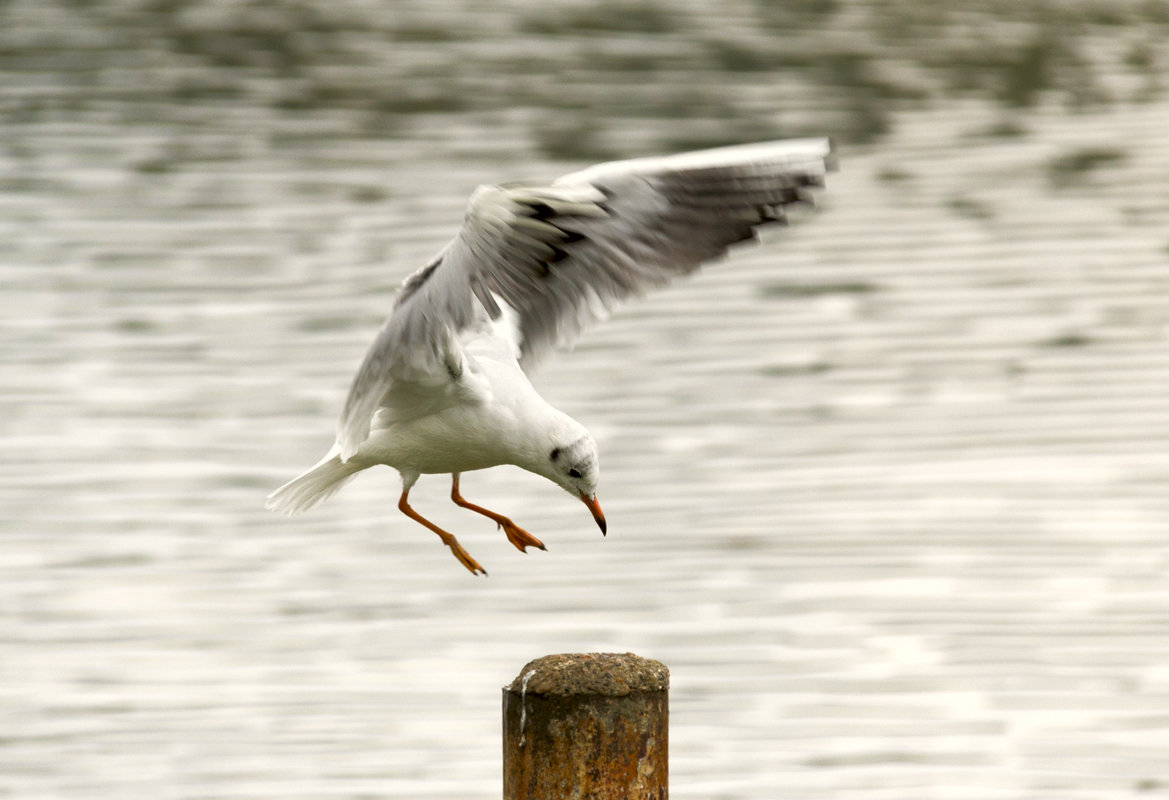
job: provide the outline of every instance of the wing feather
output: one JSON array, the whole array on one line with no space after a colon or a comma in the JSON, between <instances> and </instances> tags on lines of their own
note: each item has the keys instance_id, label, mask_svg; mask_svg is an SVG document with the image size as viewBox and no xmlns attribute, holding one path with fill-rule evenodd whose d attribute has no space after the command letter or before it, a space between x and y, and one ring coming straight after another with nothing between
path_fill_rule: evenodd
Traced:
<instances>
[{"instance_id":1,"label":"wing feather","mask_svg":"<svg viewBox=\"0 0 1169 800\"><path fill-rule=\"evenodd\" d=\"M545 185L480 186L472 195L461 230L437 257L405 281L393 311L376 338L354 380L340 422L338 440L343 460L350 458L367 436L374 412L386 407L395 416L428 413L456 400L463 359L459 337L500 317L503 303L515 312L520 329L521 363L528 370L553 347L570 344L586 324L603 316L620 300L640 295L725 254L731 245L754 238L758 225L784 221L790 206L811 202L811 190L823 185L825 173L834 166L830 141L818 139L774 142L598 164Z\"/></svg>"}]
</instances>

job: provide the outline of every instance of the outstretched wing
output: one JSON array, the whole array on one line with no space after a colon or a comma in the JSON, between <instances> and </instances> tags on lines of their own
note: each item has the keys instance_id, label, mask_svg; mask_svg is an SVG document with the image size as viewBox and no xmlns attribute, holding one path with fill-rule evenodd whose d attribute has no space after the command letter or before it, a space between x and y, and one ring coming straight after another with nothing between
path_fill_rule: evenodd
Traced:
<instances>
[{"instance_id":1,"label":"outstretched wing","mask_svg":"<svg viewBox=\"0 0 1169 800\"><path fill-rule=\"evenodd\" d=\"M443 403L463 365L457 338L469 328L500 317L506 306L516 314L522 365L528 370L553 347L570 344L585 324L603 316L618 301L641 294L726 253L730 245L754 238L758 225L784 220L790 206L811 201L810 188L821 186L832 163L830 141L818 139L743 145L669 156L603 163L565 176L548 185L482 186L472 195L461 230L437 258L406 280L394 310L371 348L354 381L341 420L338 439L343 459L353 454L368 435L371 416L381 405Z\"/></svg>"}]
</instances>

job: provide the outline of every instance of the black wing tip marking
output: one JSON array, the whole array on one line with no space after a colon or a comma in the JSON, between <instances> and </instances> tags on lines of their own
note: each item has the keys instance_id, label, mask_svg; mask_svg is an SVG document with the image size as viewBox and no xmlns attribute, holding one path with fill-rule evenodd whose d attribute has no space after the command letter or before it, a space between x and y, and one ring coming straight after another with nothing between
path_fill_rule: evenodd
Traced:
<instances>
[{"instance_id":1,"label":"black wing tip marking","mask_svg":"<svg viewBox=\"0 0 1169 800\"><path fill-rule=\"evenodd\" d=\"M551 252L548 256L540 259L535 263L535 271L541 279L548 279L553 275L553 266L568 259L571 255L570 248L579 242L586 241L588 237L578 231L562 226L571 215L563 215L548 203L538 200L524 200L519 203L521 209L518 214L524 217L542 222L557 232L554 241L545 242Z\"/></svg>"},{"instance_id":2,"label":"black wing tip marking","mask_svg":"<svg viewBox=\"0 0 1169 800\"><path fill-rule=\"evenodd\" d=\"M548 203L533 200L524 202L521 204L526 211L521 212L522 216L537 220L544 221L557 216L557 212Z\"/></svg>"}]
</instances>

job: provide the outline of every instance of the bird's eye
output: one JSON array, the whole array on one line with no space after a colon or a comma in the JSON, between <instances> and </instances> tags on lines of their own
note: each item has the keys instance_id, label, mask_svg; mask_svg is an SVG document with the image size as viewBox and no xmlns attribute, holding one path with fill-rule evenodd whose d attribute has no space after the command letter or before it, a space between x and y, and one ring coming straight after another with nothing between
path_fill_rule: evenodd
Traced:
<instances>
[{"instance_id":1,"label":"bird's eye","mask_svg":"<svg viewBox=\"0 0 1169 800\"><path fill-rule=\"evenodd\" d=\"M570 477L578 479L582 477L582 475L580 471L574 468L568 471L568 474Z\"/></svg>"},{"instance_id":2,"label":"bird's eye","mask_svg":"<svg viewBox=\"0 0 1169 800\"><path fill-rule=\"evenodd\" d=\"M550 452L549 457L551 461L556 461L559 457L561 452L560 448L555 448Z\"/></svg>"}]
</instances>

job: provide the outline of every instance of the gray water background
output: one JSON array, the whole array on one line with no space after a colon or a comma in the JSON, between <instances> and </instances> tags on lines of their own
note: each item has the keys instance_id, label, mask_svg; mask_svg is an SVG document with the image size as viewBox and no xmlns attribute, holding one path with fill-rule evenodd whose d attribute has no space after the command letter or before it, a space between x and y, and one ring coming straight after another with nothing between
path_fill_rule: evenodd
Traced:
<instances>
[{"instance_id":1,"label":"gray water background","mask_svg":"<svg viewBox=\"0 0 1169 800\"><path fill-rule=\"evenodd\" d=\"M528 659L558 651L635 651L672 667L671 790L676 798L1122 798L1169 796L1169 121L1164 82L1169 5L1162 2L941 4L928 2L718 3L377 2L283 3L8 0L0 8L0 798L486 798L500 795L499 690ZM505 468L464 476L465 495L509 515L547 542L550 551L519 555L487 521L450 506L443 478L422 481L414 505L455 532L491 575L472 579L431 534L397 514L395 473L370 470L324 507L291 521L262 510L263 496L326 450L348 382L402 278L446 242L475 184L556 175L598 159L810 133L836 136L842 162L819 211L695 278L623 309L537 375L545 396L590 427L601 445L608 537L601 538L582 507L534 476Z\"/></svg>"}]
</instances>

